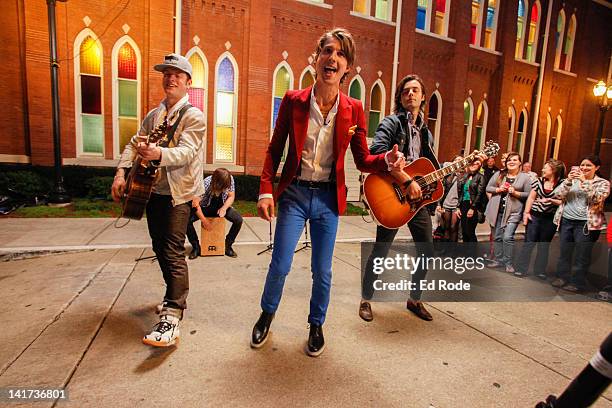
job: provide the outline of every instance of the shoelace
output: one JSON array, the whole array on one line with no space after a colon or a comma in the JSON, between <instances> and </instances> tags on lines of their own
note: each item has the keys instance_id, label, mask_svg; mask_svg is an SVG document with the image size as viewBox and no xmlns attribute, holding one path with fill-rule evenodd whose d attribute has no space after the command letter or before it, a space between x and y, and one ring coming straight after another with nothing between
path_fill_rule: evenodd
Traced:
<instances>
[{"instance_id":1,"label":"shoelace","mask_svg":"<svg viewBox=\"0 0 612 408\"><path fill-rule=\"evenodd\" d=\"M173 329L173 324L165 320L162 320L155 325L154 330L162 334L169 330Z\"/></svg>"}]
</instances>

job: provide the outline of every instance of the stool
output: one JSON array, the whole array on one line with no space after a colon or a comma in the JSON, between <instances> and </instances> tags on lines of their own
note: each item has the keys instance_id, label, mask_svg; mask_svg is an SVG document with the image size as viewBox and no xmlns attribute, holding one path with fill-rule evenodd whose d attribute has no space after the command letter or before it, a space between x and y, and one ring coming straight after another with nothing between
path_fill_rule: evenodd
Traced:
<instances>
[{"instance_id":1,"label":"stool","mask_svg":"<svg viewBox=\"0 0 612 408\"><path fill-rule=\"evenodd\" d=\"M206 217L212 224L212 230L209 231L202 228L201 233L201 240L200 244L201 248L201 256L221 256L225 255L225 218L219 217Z\"/></svg>"}]
</instances>

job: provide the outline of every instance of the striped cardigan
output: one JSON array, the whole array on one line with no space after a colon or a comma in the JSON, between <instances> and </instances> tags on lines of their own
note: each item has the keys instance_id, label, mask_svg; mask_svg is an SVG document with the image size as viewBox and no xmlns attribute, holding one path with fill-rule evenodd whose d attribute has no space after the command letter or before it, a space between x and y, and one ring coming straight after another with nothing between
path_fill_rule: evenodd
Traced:
<instances>
[{"instance_id":1,"label":"striped cardigan","mask_svg":"<svg viewBox=\"0 0 612 408\"><path fill-rule=\"evenodd\" d=\"M606 228L606 221L604 213L604 204L605 200L610 193L610 182L596 175L593 180L586 180L581 183L580 187L587 195L588 210L587 225L589 230L602 230ZM565 202L565 198L572 187L573 181L567 178L561 185L559 189L558 197L562 200L562 204L558 208L553 221L559 227L563 214L563 210Z\"/></svg>"}]
</instances>

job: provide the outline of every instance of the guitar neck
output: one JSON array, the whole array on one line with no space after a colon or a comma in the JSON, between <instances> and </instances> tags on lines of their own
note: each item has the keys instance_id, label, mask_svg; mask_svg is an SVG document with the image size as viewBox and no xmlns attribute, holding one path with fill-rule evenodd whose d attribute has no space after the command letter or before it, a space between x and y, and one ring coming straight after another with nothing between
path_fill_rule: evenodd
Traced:
<instances>
[{"instance_id":1,"label":"guitar neck","mask_svg":"<svg viewBox=\"0 0 612 408\"><path fill-rule=\"evenodd\" d=\"M455 172L468 166L474 159L475 155L472 153L459 161L451 164L447 166L433 172L423 177L425 184L430 184L442 179L447 176Z\"/></svg>"}]
</instances>

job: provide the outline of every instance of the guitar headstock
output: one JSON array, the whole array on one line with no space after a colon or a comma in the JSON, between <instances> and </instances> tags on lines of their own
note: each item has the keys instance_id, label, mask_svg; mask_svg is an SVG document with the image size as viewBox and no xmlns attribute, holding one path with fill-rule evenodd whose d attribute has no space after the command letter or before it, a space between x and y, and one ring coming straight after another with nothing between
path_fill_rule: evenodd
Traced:
<instances>
[{"instance_id":1,"label":"guitar headstock","mask_svg":"<svg viewBox=\"0 0 612 408\"><path fill-rule=\"evenodd\" d=\"M164 120L163 122L156 126L148 136L148 143L157 143L161 141L166 137L167 125L167 121Z\"/></svg>"},{"instance_id":2,"label":"guitar headstock","mask_svg":"<svg viewBox=\"0 0 612 408\"><path fill-rule=\"evenodd\" d=\"M495 142L491 140L490 140L486 142L485 147L480 151L488 157L493 157L497 155L500 149L499 145Z\"/></svg>"}]
</instances>

